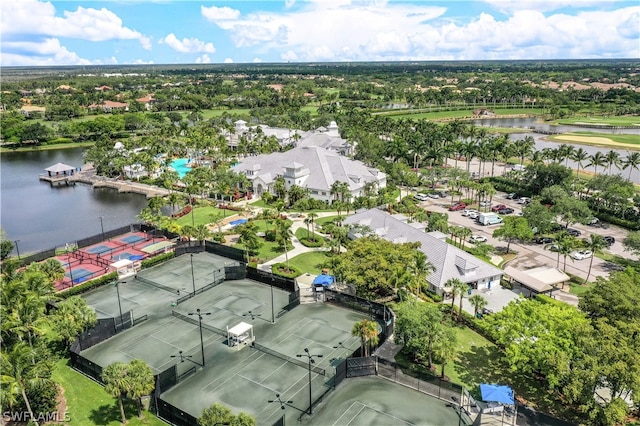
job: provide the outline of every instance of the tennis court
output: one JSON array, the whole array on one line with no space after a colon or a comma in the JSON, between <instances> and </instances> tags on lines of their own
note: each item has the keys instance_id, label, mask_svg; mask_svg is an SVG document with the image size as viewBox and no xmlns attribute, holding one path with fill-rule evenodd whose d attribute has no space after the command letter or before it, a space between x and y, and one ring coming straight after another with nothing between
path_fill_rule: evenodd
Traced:
<instances>
[{"instance_id":1,"label":"tennis court","mask_svg":"<svg viewBox=\"0 0 640 426\"><path fill-rule=\"evenodd\" d=\"M153 370L156 375L177 362L181 364L178 357L181 350L185 357L199 363L201 359L199 326L171 317L166 317L155 321L146 321L136 326L82 352L82 356L103 368L115 362L128 362L134 359L143 359ZM203 338L206 354L210 345L221 340L220 336L203 329ZM186 370L194 366L189 361L186 366L178 365Z\"/></svg>"},{"instance_id":2,"label":"tennis court","mask_svg":"<svg viewBox=\"0 0 640 426\"><path fill-rule=\"evenodd\" d=\"M192 293L195 285L196 290L200 289L214 282L223 280L225 275L224 268L226 264L234 264L235 262L229 259L206 252L200 252L201 253L188 254L177 257L154 267L140 271L137 275L138 279L165 289L183 296L188 293Z\"/></svg>"},{"instance_id":3,"label":"tennis court","mask_svg":"<svg viewBox=\"0 0 640 426\"><path fill-rule=\"evenodd\" d=\"M80 250L87 252L88 253L95 254L99 255L114 250L116 246L114 246L103 244L99 244L101 245L90 246L92 247L86 247Z\"/></svg>"},{"instance_id":4,"label":"tennis court","mask_svg":"<svg viewBox=\"0 0 640 426\"><path fill-rule=\"evenodd\" d=\"M252 413L263 424L262 419L270 419L263 423L271 425L282 414L280 406L267 402L280 393L282 400L292 400L292 410L297 416L309 407L308 360L307 356L297 357L306 347L311 355L323 355L315 358L312 368L312 394L314 400L332 387L336 364L359 347L359 339L350 334L353 323L366 317L362 314L326 304L305 304L297 307L280 318L273 324L260 318L241 317L237 319L254 325L255 346L247 346L240 350L228 348L223 337L219 344L211 344L206 355L207 367L161 395L163 400L196 417L216 400L236 410ZM228 282L214 289L228 287L236 282ZM203 317L203 323L209 321L208 317Z\"/></svg>"},{"instance_id":5,"label":"tennis court","mask_svg":"<svg viewBox=\"0 0 640 426\"><path fill-rule=\"evenodd\" d=\"M119 238L119 241L129 244L133 244L142 241L146 240L145 236L134 234L130 235L128 235L124 237Z\"/></svg>"},{"instance_id":6,"label":"tennis court","mask_svg":"<svg viewBox=\"0 0 640 426\"><path fill-rule=\"evenodd\" d=\"M305 416L301 423L305 425L364 426L378 425L383 426L421 425L428 426L459 425L459 417L453 400L450 404L409 388L376 376L345 379L316 409L312 417ZM285 412L290 412L288 407Z\"/></svg>"}]
</instances>

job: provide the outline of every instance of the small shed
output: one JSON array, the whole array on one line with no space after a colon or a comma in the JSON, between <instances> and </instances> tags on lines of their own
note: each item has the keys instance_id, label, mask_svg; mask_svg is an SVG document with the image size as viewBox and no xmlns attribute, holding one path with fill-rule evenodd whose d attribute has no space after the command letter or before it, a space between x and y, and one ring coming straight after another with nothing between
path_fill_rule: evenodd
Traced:
<instances>
[{"instance_id":1,"label":"small shed","mask_svg":"<svg viewBox=\"0 0 640 426\"><path fill-rule=\"evenodd\" d=\"M249 324L245 322L240 322L240 323L231 328L227 328L227 341L229 346L238 348L238 349L252 343L255 339L253 332L253 325Z\"/></svg>"},{"instance_id":2,"label":"small shed","mask_svg":"<svg viewBox=\"0 0 640 426\"><path fill-rule=\"evenodd\" d=\"M111 268L115 269L118 275L118 279L120 279L135 275L139 271L141 266L140 262L128 259L122 259L115 262L110 265Z\"/></svg>"}]
</instances>

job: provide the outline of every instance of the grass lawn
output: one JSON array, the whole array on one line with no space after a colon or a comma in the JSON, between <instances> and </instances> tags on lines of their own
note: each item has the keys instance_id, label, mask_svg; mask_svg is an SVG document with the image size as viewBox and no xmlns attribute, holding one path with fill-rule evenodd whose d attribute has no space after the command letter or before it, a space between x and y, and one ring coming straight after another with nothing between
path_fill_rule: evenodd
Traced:
<instances>
[{"instance_id":1,"label":"grass lawn","mask_svg":"<svg viewBox=\"0 0 640 426\"><path fill-rule=\"evenodd\" d=\"M217 207L208 206L204 207L196 207L193 211L193 222L196 226L200 224L206 224L215 222L216 218L221 219L224 217L228 217L238 213L234 211L219 209ZM175 221L181 226L192 225L192 213L188 214L178 219Z\"/></svg>"},{"instance_id":2,"label":"grass lawn","mask_svg":"<svg viewBox=\"0 0 640 426\"><path fill-rule=\"evenodd\" d=\"M453 382L463 385L476 398L480 397L479 383L496 383L511 386L516 394L527 400L528 404L539 410L547 412L560 417L567 417L569 410L545 390L543 384L532 377L516 372L511 371L503 359L501 350L494 344L479 334L465 326L455 326L458 346L456 359L445 366L445 375ZM440 365L436 364L434 372L429 372L425 366L413 363L401 352L396 358L397 362L404 369L413 371L412 375L421 376L431 376L440 374Z\"/></svg>"},{"instance_id":3,"label":"grass lawn","mask_svg":"<svg viewBox=\"0 0 640 426\"><path fill-rule=\"evenodd\" d=\"M270 260L284 253L285 252L281 250L276 242L271 242L267 241L263 238L261 238L263 243L255 257L257 257L261 260L257 263L262 263L266 261ZM239 249L244 250L244 245L239 243L232 246Z\"/></svg>"},{"instance_id":4,"label":"grass lawn","mask_svg":"<svg viewBox=\"0 0 640 426\"><path fill-rule=\"evenodd\" d=\"M578 117L556 120L553 124L563 124L567 125L580 124L584 124L584 123L601 125L602 124L612 126L640 126L640 117L636 116L617 116L611 117L595 116L593 117Z\"/></svg>"},{"instance_id":5,"label":"grass lawn","mask_svg":"<svg viewBox=\"0 0 640 426\"><path fill-rule=\"evenodd\" d=\"M640 271L640 261L637 261L607 252L597 252L595 256L609 262L622 266L623 268L630 267L634 268Z\"/></svg>"},{"instance_id":6,"label":"grass lawn","mask_svg":"<svg viewBox=\"0 0 640 426\"><path fill-rule=\"evenodd\" d=\"M15 148L5 147L0 148L0 153L18 152L41 151L76 148L83 147L89 147L94 145L94 142L69 142L71 143L66 143L47 145L32 146Z\"/></svg>"},{"instance_id":7,"label":"grass lawn","mask_svg":"<svg viewBox=\"0 0 640 426\"><path fill-rule=\"evenodd\" d=\"M314 221L316 227L319 227L324 225L328 223L331 223L340 216L336 215L334 216L329 216L320 218L316 218Z\"/></svg>"},{"instance_id":8,"label":"grass lawn","mask_svg":"<svg viewBox=\"0 0 640 426\"><path fill-rule=\"evenodd\" d=\"M577 296L581 296L587 291L591 288L589 284L585 285L569 282L568 284L570 288L569 291L572 295L573 294Z\"/></svg>"},{"instance_id":9,"label":"grass lawn","mask_svg":"<svg viewBox=\"0 0 640 426\"><path fill-rule=\"evenodd\" d=\"M324 242L324 237L316 233L311 232L311 228L309 228L309 233L306 228L307 227L302 227L297 229L295 233L295 237L299 239L298 240L302 239L306 239L308 235L315 238L316 240L319 239L319 240Z\"/></svg>"},{"instance_id":10,"label":"grass lawn","mask_svg":"<svg viewBox=\"0 0 640 426\"><path fill-rule=\"evenodd\" d=\"M322 268L322 264L328 260L329 256L326 252L307 252L296 256L290 259L290 265L295 267L303 273L309 273L312 275L317 275L321 273Z\"/></svg>"},{"instance_id":11,"label":"grass lawn","mask_svg":"<svg viewBox=\"0 0 640 426\"><path fill-rule=\"evenodd\" d=\"M67 404L67 410L70 420L67 424L72 426L76 425L81 426L89 424L107 426L114 426L121 425L121 418L117 400L107 393L102 386L93 381L69 367L66 359L61 359L56 365L52 375L53 380L61 385L64 389L64 394ZM150 412L143 411L143 419L137 419L137 410L135 401L125 400L125 410L129 425L134 426L144 425L165 426L166 424Z\"/></svg>"}]
</instances>

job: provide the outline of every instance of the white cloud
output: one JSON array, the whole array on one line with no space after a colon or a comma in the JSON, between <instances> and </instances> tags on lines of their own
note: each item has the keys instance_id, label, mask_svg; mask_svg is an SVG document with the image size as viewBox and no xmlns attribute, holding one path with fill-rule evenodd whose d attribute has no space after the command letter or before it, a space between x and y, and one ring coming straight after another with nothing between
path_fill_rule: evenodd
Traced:
<instances>
[{"instance_id":1,"label":"white cloud","mask_svg":"<svg viewBox=\"0 0 640 426\"><path fill-rule=\"evenodd\" d=\"M213 6L209 7L201 6L201 14L208 20L214 22L225 20L232 20L237 19L240 15L240 11L229 7L219 7Z\"/></svg>"},{"instance_id":2,"label":"white cloud","mask_svg":"<svg viewBox=\"0 0 640 426\"><path fill-rule=\"evenodd\" d=\"M225 58L224 61L224 63L232 63L235 61L231 58Z\"/></svg>"},{"instance_id":3,"label":"white cloud","mask_svg":"<svg viewBox=\"0 0 640 426\"><path fill-rule=\"evenodd\" d=\"M285 0L285 8L290 8L294 6L295 4L295 0Z\"/></svg>"},{"instance_id":4,"label":"white cloud","mask_svg":"<svg viewBox=\"0 0 640 426\"><path fill-rule=\"evenodd\" d=\"M252 62L255 63L261 63L263 62L262 59L255 57L257 58L254 58Z\"/></svg>"},{"instance_id":5,"label":"white cloud","mask_svg":"<svg viewBox=\"0 0 640 426\"><path fill-rule=\"evenodd\" d=\"M316 0L296 4L296 8L275 12L257 11L244 15L230 9L213 20L217 26L226 31L236 48L251 49L262 57L276 57L286 61L456 60L629 57L639 57L640 6L613 8L610 0L600 9L595 1L585 1L586 9L579 11L582 2L517 0L489 0L495 5L508 11L507 17L490 8L474 17L464 18L443 17L447 10L432 3L403 4L381 1ZM573 5L570 13L548 12Z\"/></svg>"},{"instance_id":6,"label":"white cloud","mask_svg":"<svg viewBox=\"0 0 640 426\"><path fill-rule=\"evenodd\" d=\"M14 42L2 41L2 66L43 66L66 65L89 65L93 62L80 57L74 52L70 52L66 47L62 46L57 38L48 38L41 42L18 41Z\"/></svg>"},{"instance_id":7,"label":"white cloud","mask_svg":"<svg viewBox=\"0 0 640 426\"><path fill-rule=\"evenodd\" d=\"M195 63L202 64L206 64L211 63L211 60L209 56L205 53L196 59Z\"/></svg>"},{"instance_id":8,"label":"white cloud","mask_svg":"<svg viewBox=\"0 0 640 426\"><path fill-rule=\"evenodd\" d=\"M139 32L124 26L121 18L106 8L99 9L79 7L74 11L63 10L63 17L56 16L56 10L52 3L35 0L22 0L16 2L12 2L11 7L3 7L0 19L0 30L3 36L11 34L24 35L42 35L46 36L75 38L93 41L102 41L118 39L138 39L145 45L145 36Z\"/></svg>"},{"instance_id":9,"label":"white cloud","mask_svg":"<svg viewBox=\"0 0 640 426\"><path fill-rule=\"evenodd\" d=\"M152 60L148 61L144 61L143 59L138 58L131 62L133 64L141 64L139 65L148 64L154 64L154 61Z\"/></svg>"},{"instance_id":10,"label":"white cloud","mask_svg":"<svg viewBox=\"0 0 640 426\"><path fill-rule=\"evenodd\" d=\"M203 42L196 38L184 38L180 41L173 33L169 33L165 38L160 40L159 43L164 43L176 51L184 53L198 53L202 52L211 53L215 53L216 50L212 42Z\"/></svg>"},{"instance_id":11,"label":"white cloud","mask_svg":"<svg viewBox=\"0 0 640 426\"><path fill-rule=\"evenodd\" d=\"M607 3L612 4L616 2L617 0L539 0L483 0L488 4L492 5L497 9L505 13L510 13L519 10L533 10L543 12L556 10L568 7L577 8L582 8L596 6L601 6Z\"/></svg>"}]
</instances>

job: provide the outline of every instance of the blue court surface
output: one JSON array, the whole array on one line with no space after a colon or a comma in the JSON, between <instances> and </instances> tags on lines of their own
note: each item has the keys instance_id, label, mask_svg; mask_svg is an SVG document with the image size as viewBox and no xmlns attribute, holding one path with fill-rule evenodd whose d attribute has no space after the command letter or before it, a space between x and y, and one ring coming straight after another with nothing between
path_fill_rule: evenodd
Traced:
<instances>
[{"instance_id":1,"label":"blue court surface","mask_svg":"<svg viewBox=\"0 0 640 426\"><path fill-rule=\"evenodd\" d=\"M89 253L96 254L100 254L113 250L113 248L105 245L100 245L96 246L84 249L83 250Z\"/></svg>"},{"instance_id":2,"label":"blue court surface","mask_svg":"<svg viewBox=\"0 0 640 426\"><path fill-rule=\"evenodd\" d=\"M133 243L137 243L137 242L145 240L145 238L141 236L137 235L130 235L119 239L121 241L132 244Z\"/></svg>"},{"instance_id":3,"label":"blue court surface","mask_svg":"<svg viewBox=\"0 0 640 426\"><path fill-rule=\"evenodd\" d=\"M112 256L112 259L115 260L120 260L124 259L131 260L136 260L131 258L137 257L137 255L127 252L122 252Z\"/></svg>"}]
</instances>

